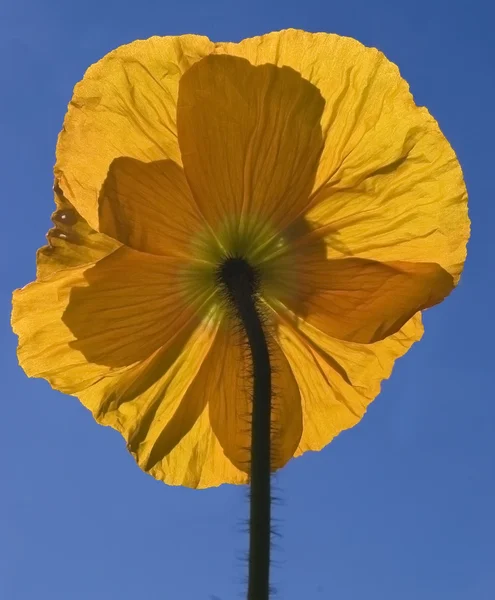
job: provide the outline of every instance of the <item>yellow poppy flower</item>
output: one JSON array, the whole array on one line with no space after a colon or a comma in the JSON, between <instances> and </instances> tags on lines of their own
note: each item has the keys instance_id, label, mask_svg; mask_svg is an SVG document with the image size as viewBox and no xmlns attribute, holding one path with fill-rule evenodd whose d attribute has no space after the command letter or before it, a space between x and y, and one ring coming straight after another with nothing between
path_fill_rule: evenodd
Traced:
<instances>
[{"instance_id":1,"label":"yellow poppy flower","mask_svg":"<svg viewBox=\"0 0 495 600\"><path fill-rule=\"evenodd\" d=\"M213 43L202 36L156 37L118 48L90 68L75 89L57 145L54 227L48 234L49 245L39 250L37 280L14 294L13 327L19 338L19 362L29 376L46 378L55 389L78 397L100 423L119 429L141 468L169 484L202 487L247 482L249 473L250 358L218 282L218 270L229 256L243 258L258 272L260 303L269 344L275 394L272 415L273 471L307 450L318 450L361 419L396 360L423 334L419 312L441 301L457 284L463 265L469 229L466 190L455 154L426 109L417 107L397 68L378 51L346 37L289 30L233 43Z\"/></svg>"}]
</instances>

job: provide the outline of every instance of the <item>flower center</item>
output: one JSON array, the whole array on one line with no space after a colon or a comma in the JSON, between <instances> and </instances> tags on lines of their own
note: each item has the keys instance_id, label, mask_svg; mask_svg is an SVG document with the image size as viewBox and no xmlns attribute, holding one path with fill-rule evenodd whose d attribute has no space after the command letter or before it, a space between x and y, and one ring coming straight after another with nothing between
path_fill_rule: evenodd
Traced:
<instances>
[{"instance_id":1,"label":"flower center","mask_svg":"<svg viewBox=\"0 0 495 600\"><path fill-rule=\"evenodd\" d=\"M307 226L301 219L282 232L273 227L266 219L245 215L241 218L227 218L214 228L208 227L198 234L191 236L191 260L181 272L187 303L202 315L222 319L230 313L228 305L232 306L234 284L244 278L251 289L244 288L251 297L255 295L265 304L275 307L281 303L295 307L300 305L304 291L301 286L300 273L305 258L299 249L296 253L293 242L306 231Z\"/></svg>"},{"instance_id":2,"label":"flower center","mask_svg":"<svg viewBox=\"0 0 495 600\"><path fill-rule=\"evenodd\" d=\"M227 257L222 264L218 267L216 275L218 283L223 286L228 296L232 300L234 301L240 290L252 297L257 293L260 283L260 274L257 269L252 266L244 257Z\"/></svg>"}]
</instances>

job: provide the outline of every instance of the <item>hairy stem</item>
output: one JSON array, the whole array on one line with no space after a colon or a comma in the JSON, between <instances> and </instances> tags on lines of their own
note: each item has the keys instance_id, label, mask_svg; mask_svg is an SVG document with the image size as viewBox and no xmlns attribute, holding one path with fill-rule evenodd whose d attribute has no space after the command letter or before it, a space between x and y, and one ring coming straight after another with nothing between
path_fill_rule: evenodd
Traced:
<instances>
[{"instance_id":1,"label":"hairy stem","mask_svg":"<svg viewBox=\"0 0 495 600\"><path fill-rule=\"evenodd\" d=\"M253 404L251 434L250 510L249 533L249 553L248 600L269 600L270 539L271 523L271 451L270 444L271 422L271 370L268 346L261 319L256 306L256 292L255 278L248 265L241 260L235 265L231 264L224 272L230 275L223 278L228 290L230 301L234 306L241 321L248 340L252 358L253 372Z\"/></svg>"}]
</instances>

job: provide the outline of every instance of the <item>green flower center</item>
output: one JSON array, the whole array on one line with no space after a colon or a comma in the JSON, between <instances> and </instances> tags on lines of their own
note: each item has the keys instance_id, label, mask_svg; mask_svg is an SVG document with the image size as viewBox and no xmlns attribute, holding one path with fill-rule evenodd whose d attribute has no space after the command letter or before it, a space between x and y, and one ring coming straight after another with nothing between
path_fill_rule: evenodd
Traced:
<instances>
[{"instance_id":1,"label":"green flower center","mask_svg":"<svg viewBox=\"0 0 495 600\"><path fill-rule=\"evenodd\" d=\"M248 268L257 292L267 303L272 299L281 300L289 285L291 279L288 256L290 245L285 237L265 221L250 217L242 217L235 219L227 219L214 231L208 227L192 240L192 254L193 259L184 272L185 288L189 303L194 302L201 306L201 311L213 316L224 316L226 311L225 295L226 277L236 277L241 271L246 275Z\"/></svg>"}]
</instances>

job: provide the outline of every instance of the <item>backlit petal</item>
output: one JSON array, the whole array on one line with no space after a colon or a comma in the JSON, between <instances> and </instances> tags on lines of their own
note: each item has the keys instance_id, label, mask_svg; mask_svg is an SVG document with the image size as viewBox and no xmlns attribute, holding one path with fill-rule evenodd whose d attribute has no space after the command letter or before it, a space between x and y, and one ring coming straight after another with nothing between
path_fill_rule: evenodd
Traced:
<instances>
[{"instance_id":1,"label":"backlit petal","mask_svg":"<svg viewBox=\"0 0 495 600\"><path fill-rule=\"evenodd\" d=\"M188 256L192 256L192 240L198 237L204 227L181 167L169 160L157 161L149 163L123 157L115 160L112 164L100 195L99 216L99 230L135 249L156 254L178 254Z\"/></svg>"},{"instance_id":2,"label":"backlit petal","mask_svg":"<svg viewBox=\"0 0 495 600\"><path fill-rule=\"evenodd\" d=\"M95 262L117 249L121 245L116 240L94 230L86 222L77 212L72 205L64 196L57 183L54 188L56 209L52 215L54 226L47 234L48 244L37 251L37 279L45 278L60 270Z\"/></svg>"},{"instance_id":3,"label":"backlit petal","mask_svg":"<svg viewBox=\"0 0 495 600\"><path fill-rule=\"evenodd\" d=\"M237 331L236 325L231 323L221 329L206 362L205 377L202 387L208 397L209 415L212 428L226 455L236 467L245 472L250 472L251 423L253 386L252 381L252 364L248 344ZM296 381L286 358L275 339L269 340L272 374L272 471L280 468L288 462L297 448L302 432L302 420L300 396Z\"/></svg>"},{"instance_id":4,"label":"backlit petal","mask_svg":"<svg viewBox=\"0 0 495 600\"><path fill-rule=\"evenodd\" d=\"M327 336L304 322L297 331L285 322L281 322L278 331L278 340L290 364L300 389L303 409L303 432L296 456L310 450L320 450L342 431L352 427L363 417L367 407L380 392L381 381L390 376L395 360L405 354L414 342L420 339L423 332L419 313L412 319L397 333L379 342L365 345L340 341Z\"/></svg>"},{"instance_id":5,"label":"backlit petal","mask_svg":"<svg viewBox=\"0 0 495 600\"><path fill-rule=\"evenodd\" d=\"M117 158L124 156L147 162L170 159L177 163L181 162L176 130L176 105L179 79L189 67L213 49L213 44L205 37L193 35L158 37L137 41L117 48L88 69L82 81L76 85L58 142L55 173L67 198L94 229L98 230L98 212L97 199L111 163Z\"/></svg>"},{"instance_id":6,"label":"backlit petal","mask_svg":"<svg viewBox=\"0 0 495 600\"><path fill-rule=\"evenodd\" d=\"M303 320L328 335L343 340L361 343L373 343L397 332L413 315L442 301L453 288L453 277L436 264L399 262L383 263L357 258L319 260L310 253L305 256L301 251L295 258L292 265L294 288L285 290L286 301L285 306L280 302L273 302L274 308L285 313L295 328Z\"/></svg>"},{"instance_id":7,"label":"backlit petal","mask_svg":"<svg viewBox=\"0 0 495 600\"><path fill-rule=\"evenodd\" d=\"M378 50L365 47L354 39L328 34L288 30L245 40L238 44L219 44L215 51L246 58L253 65L271 64L293 68L318 89L325 101L325 108L321 121L324 144L306 219L328 243L328 256L357 256L382 261L436 262L457 280L465 258L469 226L466 191L460 167L452 149L428 111L415 105L407 84L400 76L398 69Z\"/></svg>"},{"instance_id":8,"label":"backlit petal","mask_svg":"<svg viewBox=\"0 0 495 600\"><path fill-rule=\"evenodd\" d=\"M126 366L145 359L167 342L174 333L190 322L199 321L196 307L187 301L180 274L184 263L176 260L142 253L123 247L84 272L84 285L73 284L69 302L62 318L76 338L72 346L82 351L88 361L115 367Z\"/></svg>"},{"instance_id":9,"label":"backlit petal","mask_svg":"<svg viewBox=\"0 0 495 600\"><path fill-rule=\"evenodd\" d=\"M322 147L322 138L320 122L324 106L323 98L315 87L293 70L269 65L254 67L246 60L234 57L210 55L194 65L182 78L179 85L178 122L179 141L185 173L200 209L211 226L220 235L236 235L228 228L239 229L248 228L257 223L280 229L302 211L312 189Z\"/></svg>"},{"instance_id":10,"label":"backlit petal","mask_svg":"<svg viewBox=\"0 0 495 600\"><path fill-rule=\"evenodd\" d=\"M77 396L99 423L110 426L122 433L141 468L169 484L193 487L208 487L227 482L242 483L248 478L225 455L213 431L206 403L215 391L203 388L208 377L206 360L215 337L216 325L210 320L184 319L179 305L170 321L170 300L158 291L165 283L156 281L155 277L160 271L149 263L150 257L140 257L138 270L137 254L129 250L117 250L115 262L112 255L97 265L59 271L49 279L34 283L14 293L12 325L19 338L18 361L29 376L46 378L55 389ZM141 314L142 332L134 328L138 310ZM73 290L84 291L83 296L74 298ZM143 302L144 289L148 285L148 300ZM91 299L91 312L85 304ZM119 287L127 292L118 296ZM159 301L158 296L163 296L163 306ZM164 333L164 322L169 325ZM115 320L120 314L121 322Z\"/></svg>"},{"instance_id":11,"label":"backlit petal","mask_svg":"<svg viewBox=\"0 0 495 600\"><path fill-rule=\"evenodd\" d=\"M192 331L187 327L177 334L170 343L147 360L127 369L124 373L114 377L105 377L77 395L82 403L89 408L100 423L118 429L127 441L128 448L142 469L167 484L201 488L219 485L223 483L245 483L247 478L246 474L237 469L225 455L212 429L206 404L213 391L203 388L207 377L207 358L215 339L217 327L213 322L205 319Z\"/></svg>"},{"instance_id":12,"label":"backlit petal","mask_svg":"<svg viewBox=\"0 0 495 600\"><path fill-rule=\"evenodd\" d=\"M85 388L103 374L117 372L139 361L146 360L184 327L198 319L194 310L184 299L177 276L177 261L144 254L122 247L97 263L59 271L47 279L33 283L14 293L12 324L19 337L18 357L21 365L28 375L47 379L55 389L68 393L74 393Z\"/></svg>"}]
</instances>

